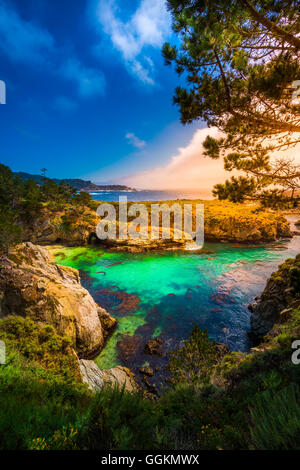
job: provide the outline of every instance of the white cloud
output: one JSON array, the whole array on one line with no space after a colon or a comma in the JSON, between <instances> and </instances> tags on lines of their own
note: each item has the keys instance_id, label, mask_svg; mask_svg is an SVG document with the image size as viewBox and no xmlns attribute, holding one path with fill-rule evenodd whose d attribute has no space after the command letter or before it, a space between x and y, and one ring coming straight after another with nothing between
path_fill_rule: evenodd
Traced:
<instances>
[{"instance_id":1,"label":"white cloud","mask_svg":"<svg viewBox=\"0 0 300 470\"><path fill-rule=\"evenodd\" d=\"M31 22L23 20L17 12L10 8L1 1L0 4L0 47L7 56L12 60L16 62L29 63L45 63L54 49L54 39L48 31Z\"/></svg>"},{"instance_id":2,"label":"white cloud","mask_svg":"<svg viewBox=\"0 0 300 470\"><path fill-rule=\"evenodd\" d=\"M68 60L61 68L60 73L66 78L72 80L77 84L78 92L81 97L90 97L96 95L103 95L105 91L105 86L106 84L104 75L101 71L86 67L76 59L74 58Z\"/></svg>"},{"instance_id":3,"label":"white cloud","mask_svg":"<svg viewBox=\"0 0 300 470\"><path fill-rule=\"evenodd\" d=\"M223 167L223 159L213 160L203 155L203 148L202 144L208 134L217 139L221 135L217 128L197 129L187 147L179 148L177 154L170 157L169 161L165 166L135 173L122 178L120 182L134 187L148 189L211 189L216 183L222 183L233 175L237 175L238 171L230 172L225 171ZM295 164L300 164L300 143L298 145L285 151L278 151L272 153L272 160L282 157L294 160Z\"/></svg>"},{"instance_id":4,"label":"white cloud","mask_svg":"<svg viewBox=\"0 0 300 470\"><path fill-rule=\"evenodd\" d=\"M184 189L188 188L193 189L202 189L212 188L213 185L219 182L223 182L230 174L223 169L223 160L213 160L208 157L204 157L202 144L208 134L214 137L219 136L219 131L215 128L207 128L197 130L189 143L186 147L178 149L178 153L170 158L169 163L163 167L159 167L144 171L122 178L122 182L139 188L152 189Z\"/></svg>"},{"instance_id":5,"label":"white cloud","mask_svg":"<svg viewBox=\"0 0 300 470\"><path fill-rule=\"evenodd\" d=\"M171 31L170 24L170 16L166 9L165 0L142 0L138 8L128 21L123 21L118 17L119 11L115 0L99 0L97 11L97 17L105 33L110 36L113 45L120 53L127 69L141 81L146 84L153 85L155 84L153 76L154 70L153 63L150 58L144 55L143 50L147 47L151 47L160 49L164 41Z\"/></svg>"},{"instance_id":6,"label":"white cloud","mask_svg":"<svg viewBox=\"0 0 300 470\"><path fill-rule=\"evenodd\" d=\"M125 137L128 141L130 144L139 149L145 147L146 143L144 140L142 140L139 138L133 133L127 133L125 136Z\"/></svg>"}]
</instances>

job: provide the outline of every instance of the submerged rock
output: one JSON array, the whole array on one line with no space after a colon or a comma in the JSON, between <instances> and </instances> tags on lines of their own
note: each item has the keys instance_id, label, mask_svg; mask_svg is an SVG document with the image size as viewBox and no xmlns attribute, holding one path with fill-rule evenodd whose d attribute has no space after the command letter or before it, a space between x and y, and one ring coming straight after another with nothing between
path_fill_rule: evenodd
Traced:
<instances>
[{"instance_id":1,"label":"submerged rock","mask_svg":"<svg viewBox=\"0 0 300 470\"><path fill-rule=\"evenodd\" d=\"M139 370L141 374L149 376L153 376L154 374L154 373L153 369L147 366L143 366L145 367L141 367Z\"/></svg>"},{"instance_id":2,"label":"submerged rock","mask_svg":"<svg viewBox=\"0 0 300 470\"><path fill-rule=\"evenodd\" d=\"M144 351L146 354L153 355L161 356L163 355L162 346L163 342L160 338L157 338L147 341L144 347Z\"/></svg>"},{"instance_id":3,"label":"submerged rock","mask_svg":"<svg viewBox=\"0 0 300 470\"><path fill-rule=\"evenodd\" d=\"M122 334L120 341L117 342L118 356L121 362L125 363L132 362L136 357L141 348L142 344L142 339L139 334L135 334L131 336L128 334Z\"/></svg>"},{"instance_id":4,"label":"submerged rock","mask_svg":"<svg viewBox=\"0 0 300 470\"><path fill-rule=\"evenodd\" d=\"M103 288L95 292L96 299L99 295L99 299L101 299L101 304L119 314L125 314L129 312L135 312L139 307L140 302L140 298L135 294L130 294L126 292L122 291L115 290L108 288ZM117 305L113 305L116 303L117 301Z\"/></svg>"},{"instance_id":5,"label":"submerged rock","mask_svg":"<svg viewBox=\"0 0 300 470\"><path fill-rule=\"evenodd\" d=\"M56 265L52 257L46 248L28 242L17 246L6 256L2 256L0 260L1 267L0 272L0 318L9 315L18 315L29 316L34 320L48 323L53 325L59 334L68 335L72 340L75 348L80 357L90 357L97 353L103 346L108 331L115 325L116 321L102 308L97 305L87 290L81 286L78 271L72 268Z\"/></svg>"},{"instance_id":6,"label":"submerged rock","mask_svg":"<svg viewBox=\"0 0 300 470\"><path fill-rule=\"evenodd\" d=\"M119 366L108 370L100 370L94 361L81 359L79 362L80 366L80 371L82 378L83 382L87 383L90 389L94 391L100 390L106 385L112 386L123 387L126 391L131 392L137 391L138 387L134 379L134 375L128 368Z\"/></svg>"}]
</instances>

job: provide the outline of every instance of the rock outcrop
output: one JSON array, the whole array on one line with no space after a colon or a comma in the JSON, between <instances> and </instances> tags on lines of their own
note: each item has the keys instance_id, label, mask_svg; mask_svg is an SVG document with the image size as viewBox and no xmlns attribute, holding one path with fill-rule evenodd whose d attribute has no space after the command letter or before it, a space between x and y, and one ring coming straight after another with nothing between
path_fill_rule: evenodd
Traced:
<instances>
[{"instance_id":1,"label":"rock outcrop","mask_svg":"<svg viewBox=\"0 0 300 470\"><path fill-rule=\"evenodd\" d=\"M48 323L53 325L59 334L68 335L72 340L75 348L80 357L93 357L103 346L107 331L112 329L116 322L106 311L97 305L87 290L81 286L78 271L72 268L56 265L52 257L46 248L28 242L17 246L10 253L0 258L0 318L9 315L18 315L29 316L34 320Z\"/></svg>"},{"instance_id":2,"label":"rock outcrop","mask_svg":"<svg viewBox=\"0 0 300 470\"><path fill-rule=\"evenodd\" d=\"M90 241L91 236L95 231L98 220L95 212L88 208L77 209L73 207L66 207L65 209L52 211L44 209L42 213L28 225L24 229L24 239L37 244L45 245L60 242L69 246L78 246L87 245Z\"/></svg>"},{"instance_id":3,"label":"rock outcrop","mask_svg":"<svg viewBox=\"0 0 300 470\"><path fill-rule=\"evenodd\" d=\"M146 342L144 347L144 351L146 354L159 356L163 356L163 352L162 348L163 342L161 338L155 338Z\"/></svg>"},{"instance_id":4,"label":"rock outcrop","mask_svg":"<svg viewBox=\"0 0 300 470\"><path fill-rule=\"evenodd\" d=\"M115 251L144 252L142 251L184 249L186 245L185 239L177 239L171 224L171 232L170 239L133 239L112 239L100 241L96 235L96 227L100 220L96 213L96 203L94 210L88 207L76 208L74 206L66 207L62 210L52 210L44 208L41 214L29 226L23 227L25 240L44 245L56 243L60 243L70 246L87 245L94 240L108 249ZM258 206L233 203L226 201L189 201L194 203L204 204L205 219L204 224L204 240L209 241L220 242L257 243L274 241L282 237L292 237L292 233L288 222L283 215L265 210L258 210ZM149 227L151 224L151 203L144 202L149 218ZM118 204L114 203L117 213L118 221ZM178 201L178 204L183 204L187 201ZM169 201L168 204L175 202ZM195 213L192 218L195 219Z\"/></svg>"},{"instance_id":5,"label":"rock outcrop","mask_svg":"<svg viewBox=\"0 0 300 470\"><path fill-rule=\"evenodd\" d=\"M138 387L134 379L134 375L128 368L119 366L108 370L100 370L96 364L93 361L81 359L79 362L80 364L80 370L83 382L87 383L90 389L94 391L100 390L103 386L107 385L112 386L116 386L120 388L124 387L125 390L129 392L133 392L138 390Z\"/></svg>"},{"instance_id":6,"label":"rock outcrop","mask_svg":"<svg viewBox=\"0 0 300 470\"><path fill-rule=\"evenodd\" d=\"M296 298L300 291L300 255L297 255L295 259L288 259L280 266L278 270L273 273L267 282L265 289L260 296L256 298L254 303L248 306L251 312L250 324L251 328L250 336L257 340L261 340L272 328L274 324L282 321L286 321L286 315L290 307L297 307L300 303L300 299Z\"/></svg>"},{"instance_id":7,"label":"rock outcrop","mask_svg":"<svg viewBox=\"0 0 300 470\"><path fill-rule=\"evenodd\" d=\"M255 214L244 218L229 215L222 217L219 223L212 217L206 217L205 222L205 240L216 242L220 241L225 242L252 243L258 243L274 241L280 238L289 238L293 236L288 223L284 217L271 214L267 214L268 218L264 221L262 221L260 216L255 217Z\"/></svg>"}]
</instances>

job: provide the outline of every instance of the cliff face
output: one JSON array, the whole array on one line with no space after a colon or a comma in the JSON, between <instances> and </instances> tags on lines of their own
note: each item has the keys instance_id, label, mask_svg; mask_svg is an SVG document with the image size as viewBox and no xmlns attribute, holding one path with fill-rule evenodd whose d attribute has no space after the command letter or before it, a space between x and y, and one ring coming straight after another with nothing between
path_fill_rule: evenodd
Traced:
<instances>
[{"instance_id":1,"label":"cliff face","mask_svg":"<svg viewBox=\"0 0 300 470\"><path fill-rule=\"evenodd\" d=\"M279 267L278 271L275 271L269 279L263 292L260 296L256 298L254 303L249 306L251 313L250 323L251 329L251 335L256 339L260 340L264 335L270 331L275 323L280 323L286 320L290 311L291 311L300 304L300 255L297 255L295 259L288 259Z\"/></svg>"},{"instance_id":2,"label":"cliff face","mask_svg":"<svg viewBox=\"0 0 300 470\"><path fill-rule=\"evenodd\" d=\"M178 201L181 205L188 202L189 204L204 203L205 209L204 237L206 241L216 241L247 243L267 242L274 241L279 238L292 236L288 221L282 215L265 211L257 211L257 207L220 201ZM42 214L25 229L25 239L40 244L62 243L69 246L89 244L93 235L95 238L96 226L100 219L96 215L97 202L95 200L95 208L83 207L79 208L67 207L61 211L45 208ZM154 240L149 239L107 240L100 243L113 250L140 251L146 251L160 249L176 249L185 247L185 241L174 239L174 232L171 227L171 238ZM151 203L145 202L144 204L148 211L149 217L149 228L151 224ZM118 220L118 203L112 203L115 207ZM177 201L166 201L170 205Z\"/></svg>"},{"instance_id":3,"label":"cliff face","mask_svg":"<svg viewBox=\"0 0 300 470\"><path fill-rule=\"evenodd\" d=\"M69 336L80 357L89 357L98 352L103 346L106 333L105 328L112 328L116 322L106 311L97 305L86 289L81 286L78 271L72 268L56 265L49 252L44 248L28 242L17 246L7 257L3 255L0 259L0 317L12 315L30 316L33 320L52 324L58 333Z\"/></svg>"},{"instance_id":4,"label":"cliff face","mask_svg":"<svg viewBox=\"0 0 300 470\"><path fill-rule=\"evenodd\" d=\"M79 246L88 244L91 234L95 232L98 220L95 211L93 211L87 207L83 208L78 208L68 207L62 210L52 210L45 208L39 216L24 228L24 237L26 241L30 241L37 244L63 243L70 246L80 245Z\"/></svg>"},{"instance_id":5,"label":"cliff face","mask_svg":"<svg viewBox=\"0 0 300 470\"><path fill-rule=\"evenodd\" d=\"M217 219L208 216L205 221L205 240L210 241L219 241L249 243L274 241L279 238L292 236L287 220L282 216L276 216L270 213L264 221L259 214L256 218L254 214L252 216L238 217L229 213L227 216L225 215Z\"/></svg>"}]
</instances>

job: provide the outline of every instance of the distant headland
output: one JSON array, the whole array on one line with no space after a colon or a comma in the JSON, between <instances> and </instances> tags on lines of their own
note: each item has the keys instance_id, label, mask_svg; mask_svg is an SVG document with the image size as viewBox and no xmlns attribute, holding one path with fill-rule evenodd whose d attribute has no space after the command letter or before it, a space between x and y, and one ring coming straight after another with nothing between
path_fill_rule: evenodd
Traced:
<instances>
[{"instance_id":1,"label":"distant headland","mask_svg":"<svg viewBox=\"0 0 300 470\"><path fill-rule=\"evenodd\" d=\"M54 181L57 184L64 182L71 186L79 191L101 191L105 190L112 191L136 191L136 189L123 185L98 185L93 183L89 180L77 179L79 178L73 179L64 179L50 178L45 178ZM32 179L38 184L42 185L44 181L45 177L41 175L34 175L24 172L14 172L14 176L19 178L23 181Z\"/></svg>"}]
</instances>

